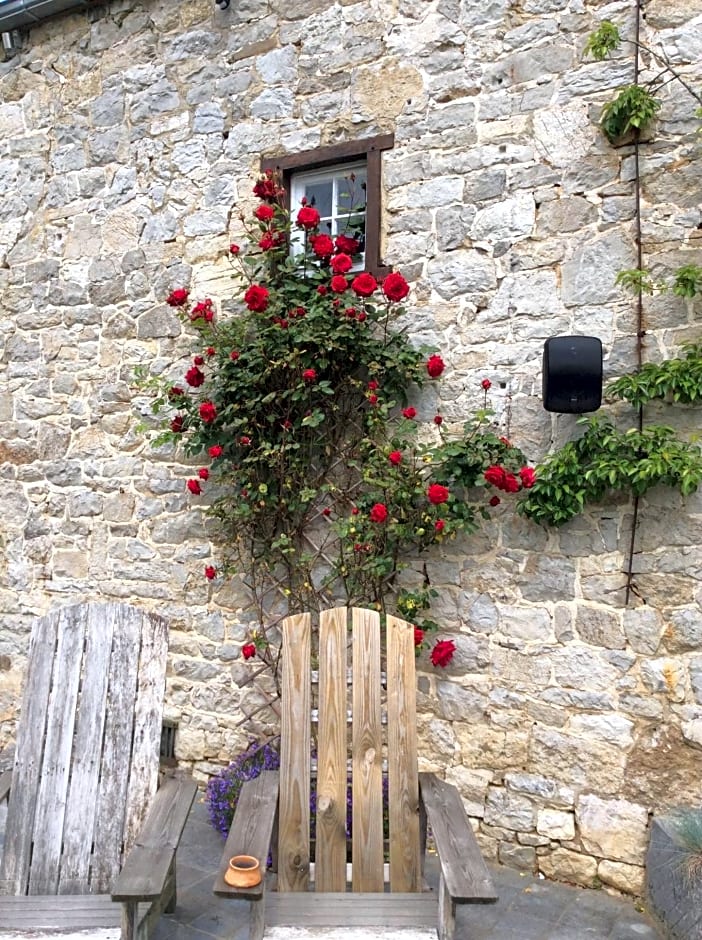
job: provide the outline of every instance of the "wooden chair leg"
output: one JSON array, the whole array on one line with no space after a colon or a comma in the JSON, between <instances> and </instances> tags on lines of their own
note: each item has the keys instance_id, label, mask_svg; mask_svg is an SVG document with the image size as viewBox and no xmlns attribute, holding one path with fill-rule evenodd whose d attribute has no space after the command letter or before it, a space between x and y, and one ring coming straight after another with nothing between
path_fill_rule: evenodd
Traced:
<instances>
[{"instance_id":1,"label":"wooden chair leg","mask_svg":"<svg viewBox=\"0 0 702 940\"><path fill-rule=\"evenodd\" d=\"M442 873L440 876L438 892L438 922L437 931L439 940L453 940L455 932L455 922L456 906L447 890L443 875Z\"/></svg>"},{"instance_id":2,"label":"wooden chair leg","mask_svg":"<svg viewBox=\"0 0 702 940\"><path fill-rule=\"evenodd\" d=\"M121 933L121 940L137 940L138 914L138 902L122 902Z\"/></svg>"},{"instance_id":3,"label":"wooden chair leg","mask_svg":"<svg viewBox=\"0 0 702 940\"><path fill-rule=\"evenodd\" d=\"M265 891L260 898L252 900L250 903L249 940L262 940L264 932L265 922Z\"/></svg>"},{"instance_id":4,"label":"wooden chair leg","mask_svg":"<svg viewBox=\"0 0 702 940\"><path fill-rule=\"evenodd\" d=\"M176 911L177 895L176 866L176 860L174 855L166 882L165 891L166 903L164 907L164 913L168 914L172 914Z\"/></svg>"}]
</instances>

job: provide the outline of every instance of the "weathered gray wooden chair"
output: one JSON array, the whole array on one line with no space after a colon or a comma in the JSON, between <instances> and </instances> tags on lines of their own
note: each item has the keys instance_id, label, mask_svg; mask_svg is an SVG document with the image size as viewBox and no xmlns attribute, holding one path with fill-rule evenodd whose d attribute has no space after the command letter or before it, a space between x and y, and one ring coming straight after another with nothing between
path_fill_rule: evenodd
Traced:
<instances>
[{"instance_id":1,"label":"weathered gray wooden chair","mask_svg":"<svg viewBox=\"0 0 702 940\"><path fill-rule=\"evenodd\" d=\"M124 940L147 936L150 923L175 904L175 852L197 785L191 780L166 779L158 790L159 751L168 641L166 623L160 618L125 604L82 604L62 608L36 621L31 635L26 682L17 733L13 770L0 777L0 799L9 798L3 857L0 866L0 926L20 930L121 927Z\"/></svg>"},{"instance_id":2,"label":"weathered gray wooden chair","mask_svg":"<svg viewBox=\"0 0 702 940\"><path fill-rule=\"evenodd\" d=\"M413 626L397 618L387 617L386 666L386 694L382 690L380 617L374 611L351 609L352 667L350 761L347 752L347 608L322 612L319 631L318 730L313 747L311 728L317 717L311 682L311 615L290 616L282 624L281 771L268 771L244 785L213 889L217 895L251 898L251 938L261 938L266 924L321 926L425 926L438 923L437 934L444 940L454 935L456 903L495 901L494 889L456 788L427 773L417 774L417 741L415 707L415 655ZM265 884L244 891L229 887L223 878L231 855L253 854L264 867L277 821L277 891L267 891ZM423 883L423 859L429 822L440 865L439 892L429 891ZM312 749L317 753L317 801L315 861L310 863L310 778ZM385 756L388 776L389 866L384 865L382 774ZM347 772L352 776L351 890L347 891Z\"/></svg>"}]
</instances>

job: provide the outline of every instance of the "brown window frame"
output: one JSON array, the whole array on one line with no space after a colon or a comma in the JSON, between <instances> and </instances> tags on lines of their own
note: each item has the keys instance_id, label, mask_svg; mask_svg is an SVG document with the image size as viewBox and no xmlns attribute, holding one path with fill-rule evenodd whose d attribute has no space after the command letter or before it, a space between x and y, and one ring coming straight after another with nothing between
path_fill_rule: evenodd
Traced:
<instances>
[{"instance_id":1,"label":"brown window frame","mask_svg":"<svg viewBox=\"0 0 702 940\"><path fill-rule=\"evenodd\" d=\"M290 188L291 178L294 173L339 165L365 159L367 164L366 197L366 237L364 269L378 278L387 275L391 269L383 263L380 251L381 212L381 158L382 152L394 148L394 133L350 141L293 154L261 158L261 172L271 170L277 173L285 190L284 206L290 212Z\"/></svg>"}]
</instances>

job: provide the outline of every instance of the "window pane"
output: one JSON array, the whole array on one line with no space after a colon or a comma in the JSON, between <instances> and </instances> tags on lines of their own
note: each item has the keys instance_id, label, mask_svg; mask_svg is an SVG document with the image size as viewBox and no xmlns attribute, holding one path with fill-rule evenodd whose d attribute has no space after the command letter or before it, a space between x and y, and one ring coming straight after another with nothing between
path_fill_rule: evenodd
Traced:
<instances>
[{"instance_id":1,"label":"window pane","mask_svg":"<svg viewBox=\"0 0 702 940\"><path fill-rule=\"evenodd\" d=\"M366 201L366 176L365 171L357 171L337 180L337 214L344 214L352 210L358 210L365 209Z\"/></svg>"},{"instance_id":2,"label":"window pane","mask_svg":"<svg viewBox=\"0 0 702 940\"><path fill-rule=\"evenodd\" d=\"M333 188L331 180L322 182L310 182L305 185L304 192L307 200L307 204L316 208L322 218L330 218L332 214Z\"/></svg>"}]
</instances>

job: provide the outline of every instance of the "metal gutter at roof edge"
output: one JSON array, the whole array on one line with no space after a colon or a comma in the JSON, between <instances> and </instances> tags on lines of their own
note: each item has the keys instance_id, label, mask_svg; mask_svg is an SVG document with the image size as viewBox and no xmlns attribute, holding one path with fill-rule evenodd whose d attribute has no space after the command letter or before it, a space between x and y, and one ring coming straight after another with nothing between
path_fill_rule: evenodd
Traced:
<instances>
[{"instance_id":1,"label":"metal gutter at roof edge","mask_svg":"<svg viewBox=\"0 0 702 940\"><path fill-rule=\"evenodd\" d=\"M41 22L53 16L78 8L87 9L97 5L103 0L58 0L0 0L0 33L5 33Z\"/></svg>"}]
</instances>

